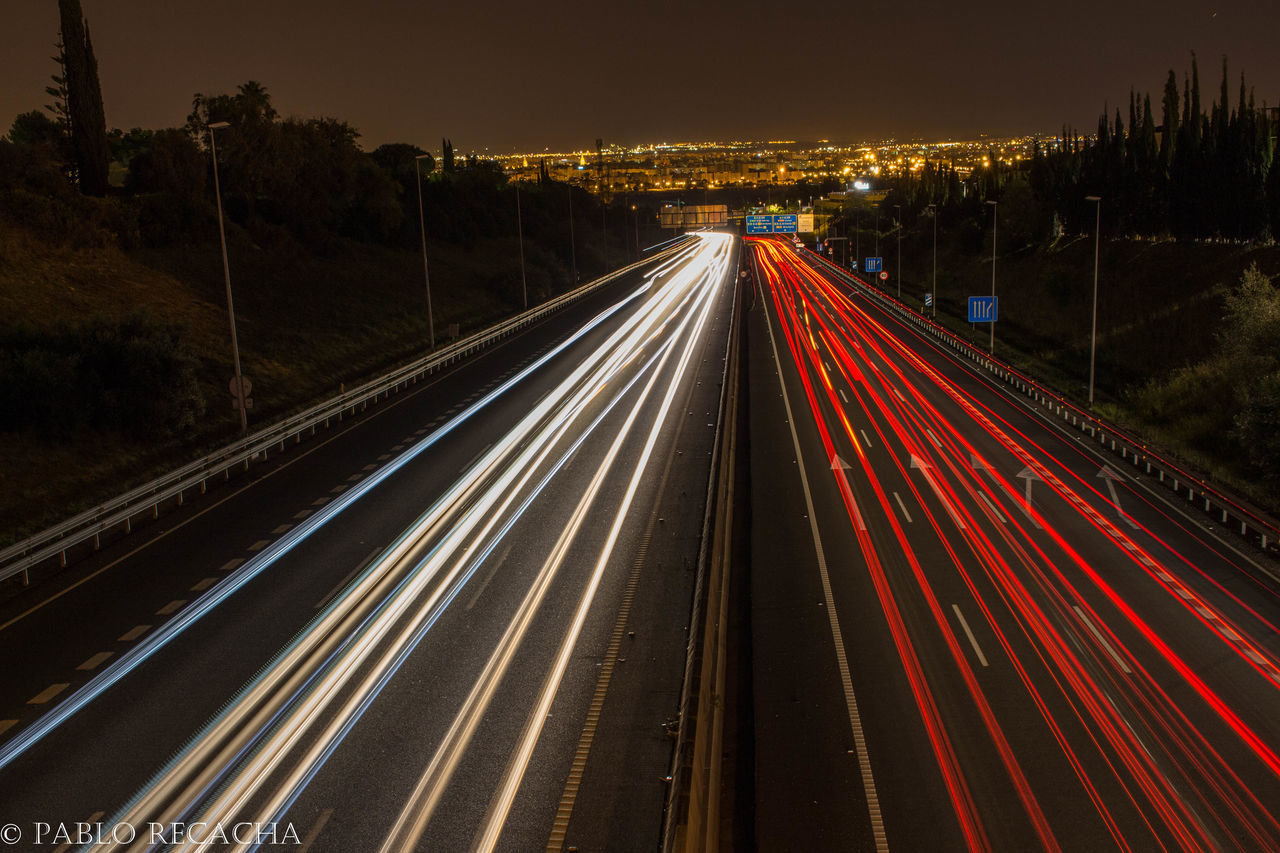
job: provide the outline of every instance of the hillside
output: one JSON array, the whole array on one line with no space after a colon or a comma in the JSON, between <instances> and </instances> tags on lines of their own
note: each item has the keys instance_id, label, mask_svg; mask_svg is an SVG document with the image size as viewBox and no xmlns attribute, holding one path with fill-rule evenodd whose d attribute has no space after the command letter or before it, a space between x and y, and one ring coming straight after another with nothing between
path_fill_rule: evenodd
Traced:
<instances>
[{"instance_id":1,"label":"hillside","mask_svg":"<svg viewBox=\"0 0 1280 853\"><path fill-rule=\"evenodd\" d=\"M217 243L124 251L117 247L81 248L55 244L13 221L0 226L0 314L6 327L25 326L41 334L74 327L96 317L118 322L141 309L162 325L179 327L181 340L197 358L196 379L205 409L194 427L176 435L149 439L88 430L60 436L32 429L0 433L0 541L12 541L148 478L238 434L238 416L231 406L227 386L232 370L221 256ZM427 331L421 253L345 241L321 259L288 242L269 250L254 245L240 228L229 229L229 249L243 371L255 382L251 428L337 392L341 384L354 382L426 351ZM514 240L488 239L465 247L443 242L429 245L437 341L445 340L449 323L458 323L465 334L517 309L520 275ZM534 257L540 271L557 263L554 258Z\"/></svg>"}]
</instances>

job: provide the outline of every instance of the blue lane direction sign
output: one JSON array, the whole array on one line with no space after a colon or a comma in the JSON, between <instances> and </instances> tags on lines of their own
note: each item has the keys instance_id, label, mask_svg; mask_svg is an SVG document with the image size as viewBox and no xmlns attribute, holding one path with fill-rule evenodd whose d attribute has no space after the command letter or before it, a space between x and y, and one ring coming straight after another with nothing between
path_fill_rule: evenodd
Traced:
<instances>
[{"instance_id":1,"label":"blue lane direction sign","mask_svg":"<svg viewBox=\"0 0 1280 853\"><path fill-rule=\"evenodd\" d=\"M933 302L933 297L932 293L924 293L924 307L931 307Z\"/></svg>"},{"instance_id":2,"label":"blue lane direction sign","mask_svg":"<svg viewBox=\"0 0 1280 853\"><path fill-rule=\"evenodd\" d=\"M773 217L773 225L774 233L794 233L798 231L798 214L775 214Z\"/></svg>"},{"instance_id":3,"label":"blue lane direction sign","mask_svg":"<svg viewBox=\"0 0 1280 853\"><path fill-rule=\"evenodd\" d=\"M751 234L764 234L773 233L774 229L773 225L774 217L771 215L748 215L746 218L746 233Z\"/></svg>"},{"instance_id":4,"label":"blue lane direction sign","mask_svg":"<svg viewBox=\"0 0 1280 853\"><path fill-rule=\"evenodd\" d=\"M998 309L997 296L970 296L968 300L968 321L972 323L987 322L996 322L998 318Z\"/></svg>"},{"instance_id":5,"label":"blue lane direction sign","mask_svg":"<svg viewBox=\"0 0 1280 853\"><path fill-rule=\"evenodd\" d=\"M882 257L866 257L865 262L864 271L871 273L880 272L882 269Z\"/></svg>"}]
</instances>

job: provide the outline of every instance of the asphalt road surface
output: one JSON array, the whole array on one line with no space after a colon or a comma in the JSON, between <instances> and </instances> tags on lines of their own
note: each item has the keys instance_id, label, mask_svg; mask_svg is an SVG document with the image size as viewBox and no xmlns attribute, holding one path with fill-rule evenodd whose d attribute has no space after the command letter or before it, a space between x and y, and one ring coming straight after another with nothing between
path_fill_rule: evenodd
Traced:
<instances>
[{"instance_id":1,"label":"asphalt road surface","mask_svg":"<svg viewBox=\"0 0 1280 853\"><path fill-rule=\"evenodd\" d=\"M659 835L683 668L691 597L738 255L727 235L700 235L677 256L633 277L251 477L218 490L8 605L0 619L6 675L0 697L0 849L373 851L404 850L654 849Z\"/></svg>"},{"instance_id":2,"label":"asphalt road surface","mask_svg":"<svg viewBox=\"0 0 1280 853\"><path fill-rule=\"evenodd\" d=\"M1269 568L1127 468L995 383L915 327L900 321L816 258L776 240L747 242L758 272L748 327L752 501L752 631L756 768L755 836L761 850L1280 850L1280 610Z\"/></svg>"}]
</instances>

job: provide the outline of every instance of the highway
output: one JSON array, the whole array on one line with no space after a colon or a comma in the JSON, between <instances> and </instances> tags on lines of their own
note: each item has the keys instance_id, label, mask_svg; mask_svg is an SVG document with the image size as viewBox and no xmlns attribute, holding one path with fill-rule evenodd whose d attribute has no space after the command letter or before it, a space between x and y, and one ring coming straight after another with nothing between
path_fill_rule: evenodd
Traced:
<instances>
[{"instance_id":1,"label":"highway","mask_svg":"<svg viewBox=\"0 0 1280 853\"><path fill-rule=\"evenodd\" d=\"M8 662L25 661L0 694L0 822L22 834L12 849L386 851L416 850L653 849L659 836L673 741L666 727L678 708L692 589L739 252L728 235L699 234L679 253L432 385L237 488L177 515L140 543L127 539L68 577L64 592L12 602L0 619L0 639ZM93 827L92 839L76 835L76 821Z\"/></svg>"},{"instance_id":2,"label":"highway","mask_svg":"<svg viewBox=\"0 0 1280 853\"><path fill-rule=\"evenodd\" d=\"M820 260L777 240L748 240L756 284L748 325L752 516L751 609L755 735L755 837L761 850L1280 850L1280 610L1273 570L1125 468L875 301Z\"/></svg>"}]
</instances>

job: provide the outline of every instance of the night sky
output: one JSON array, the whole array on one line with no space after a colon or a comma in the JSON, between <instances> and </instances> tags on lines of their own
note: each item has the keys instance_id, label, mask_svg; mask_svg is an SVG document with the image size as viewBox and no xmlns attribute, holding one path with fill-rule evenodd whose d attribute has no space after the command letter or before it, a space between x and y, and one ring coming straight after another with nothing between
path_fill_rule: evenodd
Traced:
<instances>
[{"instance_id":1,"label":"night sky","mask_svg":"<svg viewBox=\"0 0 1280 853\"><path fill-rule=\"evenodd\" d=\"M1280 103L1280 2L1127 2L936 3L882 2L782 3L744 2L456 2L225 0L82 0L97 53L108 127L164 127L183 123L194 92L223 93L252 78L266 84L281 115L338 117L356 126L367 149L389 141L412 142L433 150L448 135L459 151L570 150L592 147L597 136L618 143L715 139L828 139L936 138L1057 131L1064 122L1091 132L1105 101L1127 113L1129 87L1151 92L1158 121L1159 97L1168 68L1188 70L1193 49L1199 57L1205 108L1218 91L1223 53L1229 57L1233 106L1242 69L1260 102ZM16 114L43 105L59 23L56 0L4 0L4 23L0 30L0 133Z\"/></svg>"}]
</instances>

